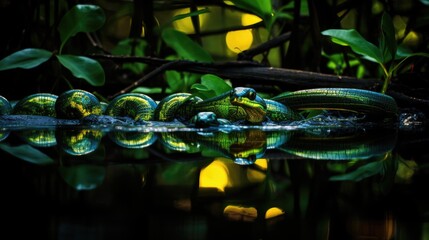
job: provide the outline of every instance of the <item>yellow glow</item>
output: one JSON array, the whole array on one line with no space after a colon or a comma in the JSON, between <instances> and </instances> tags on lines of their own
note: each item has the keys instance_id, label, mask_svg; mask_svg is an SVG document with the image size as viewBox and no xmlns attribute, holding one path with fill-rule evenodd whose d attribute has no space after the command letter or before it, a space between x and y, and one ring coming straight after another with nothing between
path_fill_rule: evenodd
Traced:
<instances>
[{"instance_id":1,"label":"yellow glow","mask_svg":"<svg viewBox=\"0 0 429 240\"><path fill-rule=\"evenodd\" d=\"M257 182L261 182L266 178L266 174L263 172L256 170L252 169L248 169L247 172L247 179L250 180L248 181L253 183Z\"/></svg>"},{"instance_id":2,"label":"yellow glow","mask_svg":"<svg viewBox=\"0 0 429 240\"><path fill-rule=\"evenodd\" d=\"M181 31L187 34L191 34L196 32L195 31L191 18L192 17L187 17L182 19L174 21L173 23L173 27L177 30ZM185 8L187 9L179 9L174 12L174 16L180 15L183 14L187 14L190 12L189 8ZM200 14L199 16L199 20L200 28L202 28L205 22L207 17L206 14ZM198 8L198 10L204 9L202 8Z\"/></svg>"},{"instance_id":3,"label":"yellow glow","mask_svg":"<svg viewBox=\"0 0 429 240\"><path fill-rule=\"evenodd\" d=\"M398 39L403 37L405 33L405 31L407 24L408 19L406 17L402 17L398 15L394 15L392 21L393 19L394 29L395 27L396 36L394 36Z\"/></svg>"},{"instance_id":4,"label":"yellow glow","mask_svg":"<svg viewBox=\"0 0 429 240\"><path fill-rule=\"evenodd\" d=\"M227 33L226 38L226 42L228 49L236 53L239 53L248 49L249 49L253 41L253 35L251 30L240 30L236 31L231 31Z\"/></svg>"},{"instance_id":5,"label":"yellow glow","mask_svg":"<svg viewBox=\"0 0 429 240\"><path fill-rule=\"evenodd\" d=\"M381 13L384 9L384 7L383 3L382 3L379 1L374 1L372 7L372 14L376 15Z\"/></svg>"},{"instance_id":6,"label":"yellow glow","mask_svg":"<svg viewBox=\"0 0 429 240\"><path fill-rule=\"evenodd\" d=\"M252 25L262 21L263 20L259 17L255 15L251 14L243 14L241 18L242 25L245 26Z\"/></svg>"},{"instance_id":7,"label":"yellow glow","mask_svg":"<svg viewBox=\"0 0 429 240\"><path fill-rule=\"evenodd\" d=\"M223 2L227 5L233 6L235 4L231 1L224 0L226 1Z\"/></svg>"},{"instance_id":8,"label":"yellow glow","mask_svg":"<svg viewBox=\"0 0 429 240\"><path fill-rule=\"evenodd\" d=\"M273 208L268 209L265 214L265 219L268 219L276 217L284 214L285 213L282 209L275 207L271 207Z\"/></svg>"},{"instance_id":9,"label":"yellow glow","mask_svg":"<svg viewBox=\"0 0 429 240\"><path fill-rule=\"evenodd\" d=\"M256 165L261 169L266 170L268 166L268 161L267 159L259 158L261 159L257 159L254 164L255 165Z\"/></svg>"},{"instance_id":10,"label":"yellow glow","mask_svg":"<svg viewBox=\"0 0 429 240\"><path fill-rule=\"evenodd\" d=\"M249 168L247 171L247 179L250 180L248 181L253 183L257 182L261 182L265 180L266 176L265 172L261 171L262 170L266 170L268 165L268 160L266 159L257 159L254 164L255 166L256 164L259 168L259 170L251 169Z\"/></svg>"},{"instance_id":11,"label":"yellow glow","mask_svg":"<svg viewBox=\"0 0 429 240\"><path fill-rule=\"evenodd\" d=\"M419 34L413 31L410 31L405 38L403 42L405 45L410 46L416 46L418 45L420 41L420 37Z\"/></svg>"},{"instance_id":12,"label":"yellow glow","mask_svg":"<svg viewBox=\"0 0 429 240\"><path fill-rule=\"evenodd\" d=\"M223 193L225 188L228 184L228 176L229 172L228 169L222 161L216 160L209 165L200 171L199 186L201 188L214 188Z\"/></svg>"},{"instance_id":13,"label":"yellow glow","mask_svg":"<svg viewBox=\"0 0 429 240\"><path fill-rule=\"evenodd\" d=\"M230 220L241 221L247 221L245 222L254 221L257 217L257 209L253 207L245 207L230 205L229 205L225 207L224 212L224 216Z\"/></svg>"}]
</instances>

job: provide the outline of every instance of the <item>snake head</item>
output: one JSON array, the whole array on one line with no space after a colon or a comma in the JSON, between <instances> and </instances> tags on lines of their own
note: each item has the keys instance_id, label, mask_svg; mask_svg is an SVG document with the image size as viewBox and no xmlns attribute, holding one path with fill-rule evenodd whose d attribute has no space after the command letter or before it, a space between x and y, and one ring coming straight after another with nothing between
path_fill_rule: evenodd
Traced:
<instances>
[{"instance_id":1,"label":"snake head","mask_svg":"<svg viewBox=\"0 0 429 240\"><path fill-rule=\"evenodd\" d=\"M256 91L252 88L237 87L232 90L230 94L230 101L232 105L239 106L243 108L247 114L246 120L252 123L259 123L264 122L267 110L267 106L265 102L261 97L257 95Z\"/></svg>"}]
</instances>

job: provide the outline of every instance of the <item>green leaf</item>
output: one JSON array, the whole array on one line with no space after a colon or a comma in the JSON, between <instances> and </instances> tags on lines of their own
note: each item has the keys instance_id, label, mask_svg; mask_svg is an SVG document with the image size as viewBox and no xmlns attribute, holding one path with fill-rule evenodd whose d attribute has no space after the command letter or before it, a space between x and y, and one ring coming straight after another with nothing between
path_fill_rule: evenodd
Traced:
<instances>
[{"instance_id":1,"label":"green leaf","mask_svg":"<svg viewBox=\"0 0 429 240\"><path fill-rule=\"evenodd\" d=\"M381 51L373 44L369 42L360 35L356 30L352 29L347 30L339 29L330 29L322 32L322 35L329 36L333 42L345 46L350 46L353 51L358 54L363 55L364 58L371 61L379 63L383 63L383 59Z\"/></svg>"},{"instance_id":2,"label":"green leaf","mask_svg":"<svg viewBox=\"0 0 429 240\"><path fill-rule=\"evenodd\" d=\"M272 4L270 0L231 0L236 7L237 5L237 7L255 14L263 19L267 27L271 25L274 14L273 13Z\"/></svg>"},{"instance_id":3,"label":"green leaf","mask_svg":"<svg viewBox=\"0 0 429 240\"><path fill-rule=\"evenodd\" d=\"M28 69L36 67L50 59L53 53L43 49L28 48L16 52L4 58L0 62L0 71L5 70L11 69L18 68Z\"/></svg>"},{"instance_id":4,"label":"green leaf","mask_svg":"<svg viewBox=\"0 0 429 240\"><path fill-rule=\"evenodd\" d=\"M206 99L211 98L216 96L216 92L212 89L207 88L207 86L198 83L191 85L191 93L196 96L201 97L199 98Z\"/></svg>"},{"instance_id":5,"label":"green leaf","mask_svg":"<svg viewBox=\"0 0 429 240\"><path fill-rule=\"evenodd\" d=\"M27 144L25 144L17 146L12 146L5 144L0 144L0 149L1 149L16 157L31 163L42 165L50 164L54 163L54 160L44 153L37 149Z\"/></svg>"},{"instance_id":6,"label":"green leaf","mask_svg":"<svg viewBox=\"0 0 429 240\"><path fill-rule=\"evenodd\" d=\"M205 86L209 89L214 90L214 92L217 94L215 95L220 95L228 91L232 90L232 87L225 82L225 80L215 75L211 74L206 74L201 77L201 84Z\"/></svg>"},{"instance_id":7,"label":"green leaf","mask_svg":"<svg viewBox=\"0 0 429 240\"><path fill-rule=\"evenodd\" d=\"M70 70L75 77L85 79L89 83L94 86L100 86L104 85L105 81L105 74L103 69L101 65L95 60L85 57L81 56L67 55L57 55L58 59L63 66Z\"/></svg>"},{"instance_id":8,"label":"green leaf","mask_svg":"<svg viewBox=\"0 0 429 240\"><path fill-rule=\"evenodd\" d=\"M147 42L145 40L141 39L125 39L121 41L120 41L116 47L112 50L112 54L115 55L135 56L142 57L140 56L145 56L145 51L147 46ZM131 71L135 73L136 74L140 74L144 71L147 66L147 64L141 63L135 62L137 63L127 63L123 64L123 68Z\"/></svg>"},{"instance_id":9,"label":"green leaf","mask_svg":"<svg viewBox=\"0 0 429 240\"><path fill-rule=\"evenodd\" d=\"M97 30L102 27L105 21L105 15L103 10L99 6L86 4L79 4L74 6L71 10L67 12L61 20L58 28L59 30L61 43L60 54L64 45L68 39L80 32L92 32Z\"/></svg>"},{"instance_id":10,"label":"green leaf","mask_svg":"<svg viewBox=\"0 0 429 240\"><path fill-rule=\"evenodd\" d=\"M199 83L193 84L191 88L191 92L195 95L202 98L202 99L206 99L214 97L224 93L231 90L233 88L225 82L225 80L215 75L211 74L206 74L201 77L201 84Z\"/></svg>"},{"instance_id":11,"label":"green leaf","mask_svg":"<svg viewBox=\"0 0 429 240\"><path fill-rule=\"evenodd\" d=\"M381 32L379 42L379 49L381 50L383 61L383 63L387 63L393 59L395 59L395 55L397 50L397 45L395 35L395 31L391 17L386 13L384 13L382 17L381 28Z\"/></svg>"},{"instance_id":12,"label":"green leaf","mask_svg":"<svg viewBox=\"0 0 429 240\"><path fill-rule=\"evenodd\" d=\"M169 87L173 92L178 92L184 89L185 84L183 80L182 81L181 73L177 71L169 70L171 71L166 71L165 74L166 80Z\"/></svg>"},{"instance_id":13,"label":"green leaf","mask_svg":"<svg viewBox=\"0 0 429 240\"><path fill-rule=\"evenodd\" d=\"M402 44L400 44L397 48L397 50L395 56L395 60L401 59L411 56L413 53L408 47Z\"/></svg>"},{"instance_id":14,"label":"green leaf","mask_svg":"<svg viewBox=\"0 0 429 240\"><path fill-rule=\"evenodd\" d=\"M162 31L162 38L167 45L176 51L176 52L181 58L194 61L205 62L213 62L213 60L209 53L185 34L184 33L171 28L167 28Z\"/></svg>"}]
</instances>

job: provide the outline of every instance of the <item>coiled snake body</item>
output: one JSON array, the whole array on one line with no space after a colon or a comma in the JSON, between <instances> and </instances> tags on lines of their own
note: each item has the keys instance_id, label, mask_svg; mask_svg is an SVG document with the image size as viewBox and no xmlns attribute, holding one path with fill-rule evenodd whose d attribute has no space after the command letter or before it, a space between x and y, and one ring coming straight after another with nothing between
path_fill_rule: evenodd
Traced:
<instances>
[{"instance_id":1,"label":"coiled snake body","mask_svg":"<svg viewBox=\"0 0 429 240\"><path fill-rule=\"evenodd\" d=\"M316 109L337 110L357 112L382 117L394 118L398 113L398 109L394 99L386 95L366 90L343 88L329 88L311 89L285 93L270 99L264 99L259 96L254 89L250 88L237 87L230 91L213 98L204 100L187 93L178 93L168 96L157 103L147 95L135 93L124 94L117 97L108 104L104 111L102 105L94 95L84 90L70 90L58 96L46 93L33 94L21 100L12 108L8 101L0 95L0 115L14 114L29 115L45 115L65 119L81 119L90 115L107 115L115 117L128 117L136 121L170 121L177 119L181 121L193 123L197 126L208 126L217 125L227 122L243 121L250 124L259 124L265 121L271 121L275 122L300 120L297 111L308 109Z\"/></svg>"}]
</instances>

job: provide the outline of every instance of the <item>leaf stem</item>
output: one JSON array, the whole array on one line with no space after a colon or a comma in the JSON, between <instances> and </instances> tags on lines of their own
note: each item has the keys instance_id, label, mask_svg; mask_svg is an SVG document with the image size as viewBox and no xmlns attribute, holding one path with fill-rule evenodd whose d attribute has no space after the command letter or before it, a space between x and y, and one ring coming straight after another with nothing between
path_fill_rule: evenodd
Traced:
<instances>
[{"instance_id":1,"label":"leaf stem","mask_svg":"<svg viewBox=\"0 0 429 240\"><path fill-rule=\"evenodd\" d=\"M381 64L380 65L383 71L385 76L384 75L384 79L383 86L381 92L382 93L384 94L386 92L391 79L391 72L388 71L384 65L384 64L379 63Z\"/></svg>"}]
</instances>

